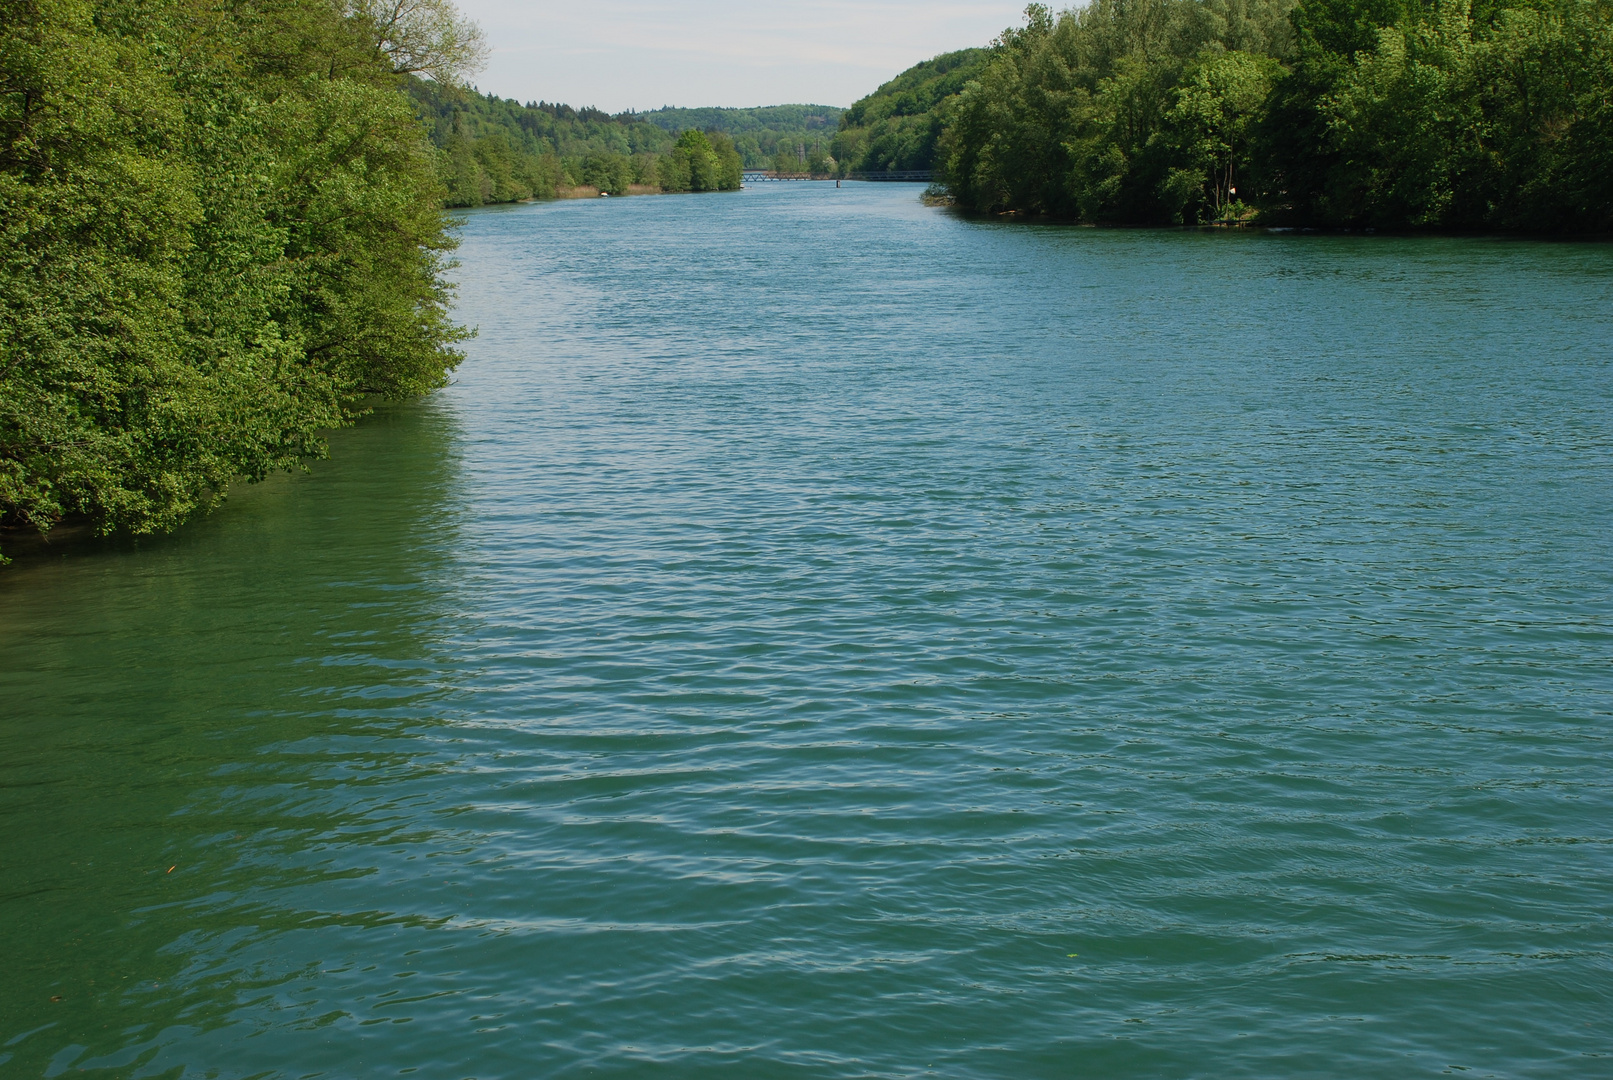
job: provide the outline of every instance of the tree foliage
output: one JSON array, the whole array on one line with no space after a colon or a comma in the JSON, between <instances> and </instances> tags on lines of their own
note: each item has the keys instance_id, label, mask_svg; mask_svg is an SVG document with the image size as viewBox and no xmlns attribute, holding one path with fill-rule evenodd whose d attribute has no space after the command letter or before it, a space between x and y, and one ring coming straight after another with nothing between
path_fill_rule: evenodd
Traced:
<instances>
[{"instance_id":1,"label":"tree foliage","mask_svg":"<svg viewBox=\"0 0 1613 1080\"><path fill-rule=\"evenodd\" d=\"M1613 7L1605 0L1301 0L1290 9L1285 0L1097 0L1085 8L1055 16L1041 4L1028 7L1025 26L1008 30L992 45L989 61L944 110L943 166L951 193L965 207L1100 221L1150 223L1262 220L1333 227L1504 229L1587 232L1613 229L1613 187L1606 164L1613 159Z\"/></svg>"},{"instance_id":2,"label":"tree foliage","mask_svg":"<svg viewBox=\"0 0 1613 1080\"><path fill-rule=\"evenodd\" d=\"M464 332L449 320L449 294L439 275L449 250L435 157L368 22L314 0L0 0L0 438L0 518L45 530L67 514L89 515L103 531L158 532L215 503L236 477L256 479L322 452L321 431L354 419L367 395L412 396L444 384Z\"/></svg>"},{"instance_id":3,"label":"tree foliage","mask_svg":"<svg viewBox=\"0 0 1613 1080\"><path fill-rule=\"evenodd\" d=\"M600 110L541 102L521 103L430 81L411 78L406 87L441 156L441 168L451 207L468 207L533 198L552 198L563 189L589 187L614 195L662 188L664 158L675 151L680 135L646 119L649 114L625 113L613 116ZM666 190L704 190L683 177L691 161L686 151L669 175L684 185ZM734 144L718 131L706 133L711 146ZM735 110L677 110L693 114L739 112ZM737 188L739 172L734 173L733 187ZM708 190L730 190L719 185Z\"/></svg>"},{"instance_id":4,"label":"tree foliage","mask_svg":"<svg viewBox=\"0 0 1613 1080\"><path fill-rule=\"evenodd\" d=\"M720 132L707 134L692 129L682 133L672 150L661 159L659 165L659 181L661 190L671 192L694 192L739 190L742 179L742 162L730 138Z\"/></svg>"},{"instance_id":5,"label":"tree foliage","mask_svg":"<svg viewBox=\"0 0 1613 1080\"><path fill-rule=\"evenodd\" d=\"M348 0L347 17L367 33L377 54L397 74L424 74L440 84L457 85L484 63L489 52L479 28L459 13L449 0Z\"/></svg>"},{"instance_id":6,"label":"tree foliage","mask_svg":"<svg viewBox=\"0 0 1613 1080\"><path fill-rule=\"evenodd\" d=\"M840 126L832 145L832 154L848 171L877 172L935 169L946 106L977 75L991 57L986 49L968 49L935 57L908 69L841 114Z\"/></svg>"},{"instance_id":7,"label":"tree foliage","mask_svg":"<svg viewBox=\"0 0 1613 1080\"><path fill-rule=\"evenodd\" d=\"M1055 17L1042 5L1028 7L1026 26L1005 32L994 45L992 59L955 101L943 143L944 169L958 201L977 209L1027 212L1098 221L1191 222L1210 219L1229 210L1232 190L1247 170L1251 128L1259 124L1267 94L1292 37L1283 0L1098 0L1089 7Z\"/></svg>"},{"instance_id":8,"label":"tree foliage","mask_svg":"<svg viewBox=\"0 0 1613 1080\"><path fill-rule=\"evenodd\" d=\"M781 155L805 155L815 146L826 146L835 129L843 110L831 106L811 105L781 105L753 108L667 108L630 115L635 119L655 124L675 136L693 128L708 133L721 133L731 137L746 169L774 166Z\"/></svg>"}]
</instances>

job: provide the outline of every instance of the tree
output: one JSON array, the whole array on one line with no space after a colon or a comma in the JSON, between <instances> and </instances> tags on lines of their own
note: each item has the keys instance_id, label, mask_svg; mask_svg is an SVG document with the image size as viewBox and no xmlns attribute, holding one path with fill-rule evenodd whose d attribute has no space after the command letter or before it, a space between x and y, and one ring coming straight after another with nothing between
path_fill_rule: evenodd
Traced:
<instances>
[{"instance_id":1,"label":"tree","mask_svg":"<svg viewBox=\"0 0 1613 1080\"><path fill-rule=\"evenodd\" d=\"M975 211L1035 214L1102 222L1189 223L1257 215L1267 221L1319 226L1597 231L1613 227L1613 171L1606 168L1613 134L1613 6L1602 0L1301 0L1289 13L1282 0L1098 0L1054 18L1041 6L1027 8L1025 26L1006 31L993 46L989 61L948 105L940 144L948 189L959 205Z\"/></svg>"},{"instance_id":2,"label":"tree","mask_svg":"<svg viewBox=\"0 0 1613 1080\"><path fill-rule=\"evenodd\" d=\"M489 51L479 27L461 15L450 0L347 0L346 15L366 33L378 57L388 64L394 74L423 74L444 85L456 85L483 66Z\"/></svg>"},{"instance_id":3,"label":"tree","mask_svg":"<svg viewBox=\"0 0 1613 1080\"><path fill-rule=\"evenodd\" d=\"M1177 90L1175 100L1165 117L1173 131L1180 157L1167 182L1175 193L1169 201L1184 194L1183 209L1194 203L1206 203L1213 218L1220 218L1236 197L1238 181L1249 166L1252 137L1282 66L1274 58L1234 51L1211 56L1198 65ZM1174 212L1180 220L1182 210Z\"/></svg>"},{"instance_id":4,"label":"tree","mask_svg":"<svg viewBox=\"0 0 1613 1080\"><path fill-rule=\"evenodd\" d=\"M0 0L0 265L0 519L45 530L65 515L82 513L104 531L163 531L217 502L235 478L257 479L323 451L321 432L359 416L365 395L409 396L443 385L465 331L453 325L441 272L450 249L435 156L389 64L378 58L353 20L317 0L225 6L189 0Z\"/></svg>"},{"instance_id":5,"label":"tree","mask_svg":"<svg viewBox=\"0 0 1613 1080\"><path fill-rule=\"evenodd\" d=\"M742 161L730 138L720 133L707 134L691 129L682 133L673 148L662 160L659 171L660 187L668 192L738 190L742 179Z\"/></svg>"}]
</instances>

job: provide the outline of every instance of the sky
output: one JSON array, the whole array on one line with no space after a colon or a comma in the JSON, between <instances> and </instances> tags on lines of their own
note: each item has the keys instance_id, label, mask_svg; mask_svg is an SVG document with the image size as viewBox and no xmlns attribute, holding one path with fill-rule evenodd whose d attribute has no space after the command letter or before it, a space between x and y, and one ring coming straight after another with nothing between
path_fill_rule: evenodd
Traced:
<instances>
[{"instance_id":1,"label":"sky","mask_svg":"<svg viewBox=\"0 0 1613 1080\"><path fill-rule=\"evenodd\" d=\"M794 103L846 106L913 64L945 51L986 44L1006 27L1019 24L1024 1L950 3L945 0L801 0L779 3L733 0L457 0L462 11L481 25L493 50L486 68L471 79L482 91L523 101L544 100L617 111L675 106L748 106Z\"/></svg>"}]
</instances>

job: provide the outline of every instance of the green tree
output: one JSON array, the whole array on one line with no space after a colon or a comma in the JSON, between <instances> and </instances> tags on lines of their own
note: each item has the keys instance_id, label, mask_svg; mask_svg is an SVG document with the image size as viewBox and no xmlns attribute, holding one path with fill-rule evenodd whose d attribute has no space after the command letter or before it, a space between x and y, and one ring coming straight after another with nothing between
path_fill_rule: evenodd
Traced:
<instances>
[{"instance_id":1,"label":"green tree","mask_svg":"<svg viewBox=\"0 0 1613 1080\"><path fill-rule=\"evenodd\" d=\"M1476 179L1482 156L1472 37L1465 10L1449 10L1436 23L1380 29L1377 49L1361 55L1336 92L1323 104L1335 145L1351 167L1344 181L1332 190L1335 213L1349 223L1388 227L1431 226L1471 217L1475 207L1458 205L1475 194L1466 190Z\"/></svg>"},{"instance_id":2,"label":"green tree","mask_svg":"<svg viewBox=\"0 0 1613 1080\"><path fill-rule=\"evenodd\" d=\"M449 0L346 0L345 15L358 32L363 33L379 59L396 74L425 74L440 84L456 85L484 64L489 51L479 27L461 15Z\"/></svg>"},{"instance_id":3,"label":"green tree","mask_svg":"<svg viewBox=\"0 0 1613 1080\"><path fill-rule=\"evenodd\" d=\"M743 171L743 161L732 139L724 133L712 132L709 136L709 141L717 162L715 177L716 182L714 190L725 191L736 191L742 187Z\"/></svg>"},{"instance_id":4,"label":"green tree","mask_svg":"<svg viewBox=\"0 0 1613 1080\"><path fill-rule=\"evenodd\" d=\"M780 146L772 164L773 171L780 175L794 175L805 171L804 156L804 146L798 143Z\"/></svg>"},{"instance_id":5,"label":"green tree","mask_svg":"<svg viewBox=\"0 0 1613 1080\"><path fill-rule=\"evenodd\" d=\"M624 195L634 179L633 161L624 155L608 153L595 153L585 157L581 164L581 182L612 195Z\"/></svg>"},{"instance_id":6,"label":"green tree","mask_svg":"<svg viewBox=\"0 0 1613 1080\"><path fill-rule=\"evenodd\" d=\"M217 501L235 478L257 479L323 450L320 432L357 417L367 394L412 395L440 386L459 357L441 272L449 249L436 158L367 27L321 3L211 5L200 0L0 0L0 251L0 519L45 530L70 513L87 515L104 531L166 530Z\"/></svg>"},{"instance_id":7,"label":"green tree","mask_svg":"<svg viewBox=\"0 0 1613 1080\"><path fill-rule=\"evenodd\" d=\"M1282 66L1273 58L1237 51L1210 55L1193 69L1176 92L1175 100L1165 116L1176 141L1178 153L1167 177L1167 208L1179 198L1183 200L1171 215L1178 220L1200 218L1206 209L1212 218L1221 218L1236 199L1239 180L1249 171L1252 137Z\"/></svg>"},{"instance_id":8,"label":"green tree","mask_svg":"<svg viewBox=\"0 0 1613 1080\"><path fill-rule=\"evenodd\" d=\"M742 179L742 162L731 139L720 133L707 134L692 129L682 133L671 151L662 158L659 171L660 187L668 192L738 190Z\"/></svg>"},{"instance_id":9,"label":"green tree","mask_svg":"<svg viewBox=\"0 0 1613 1080\"><path fill-rule=\"evenodd\" d=\"M1259 214L1264 220L1321 226L1596 231L1613 228L1613 182L1606 167L1613 129L1613 6L1605 0L1304 0L1290 11L1281 0L1096 0L1055 18L1039 4L1027 8L1025 25L1003 33L979 71L947 105L940 147L948 191L966 209L1117 222L1188 223Z\"/></svg>"},{"instance_id":10,"label":"green tree","mask_svg":"<svg viewBox=\"0 0 1613 1080\"><path fill-rule=\"evenodd\" d=\"M938 162L938 151L948 105L982 69L990 55L986 49L971 49L940 55L908 69L841 114L840 125L829 149L832 157L844 165L846 171L879 172L936 169Z\"/></svg>"}]
</instances>

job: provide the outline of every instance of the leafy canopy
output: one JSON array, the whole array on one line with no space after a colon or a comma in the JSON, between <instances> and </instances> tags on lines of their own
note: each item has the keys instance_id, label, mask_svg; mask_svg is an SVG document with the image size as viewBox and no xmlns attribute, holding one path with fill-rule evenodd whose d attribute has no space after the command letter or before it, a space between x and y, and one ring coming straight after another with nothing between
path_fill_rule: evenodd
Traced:
<instances>
[{"instance_id":1,"label":"leafy canopy","mask_svg":"<svg viewBox=\"0 0 1613 1080\"><path fill-rule=\"evenodd\" d=\"M378 45L374 20L312 0L0 0L0 340L0 521L45 530L66 515L87 515L102 530L161 531L214 504L237 476L257 479L324 451L320 432L356 418L367 395L417 395L444 384L465 333L449 319L449 291L440 276L450 249L434 153L396 81L397 53ZM411 61L448 72L469 53L450 50L439 65L422 44Z\"/></svg>"},{"instance_id":2,"label":"leafy canopy","mask_svg":"<svg viewBox=\"0 0 1613 1080\"><path fill-rule=\"evenodd\" d=\"M1150 224L1262 220L1334 227L1504 229L1598 233L1613 225L1613 11L1609 0L1301 0L1290 8L1287 0L1097 0L1089 6L1055 16L1041 4L1027 7L1025 25L1003 32L980 71L946 107L940 153L950 193L968 209Z\"/></svg>"}]
</instances>

